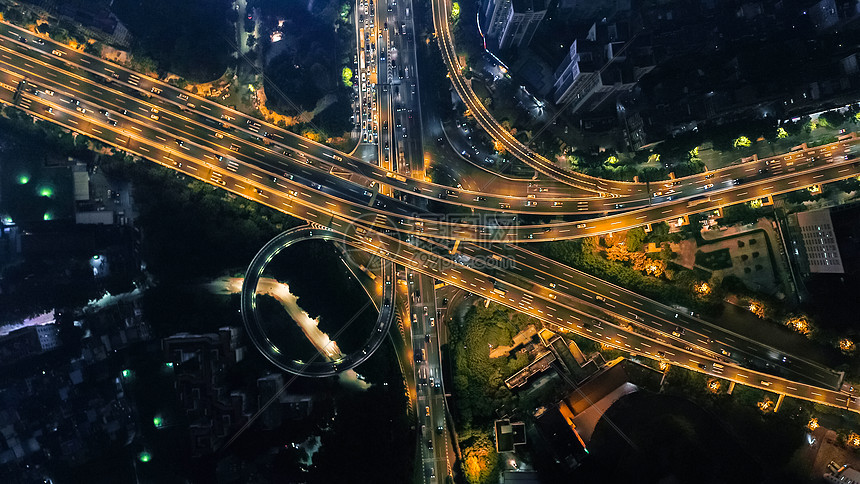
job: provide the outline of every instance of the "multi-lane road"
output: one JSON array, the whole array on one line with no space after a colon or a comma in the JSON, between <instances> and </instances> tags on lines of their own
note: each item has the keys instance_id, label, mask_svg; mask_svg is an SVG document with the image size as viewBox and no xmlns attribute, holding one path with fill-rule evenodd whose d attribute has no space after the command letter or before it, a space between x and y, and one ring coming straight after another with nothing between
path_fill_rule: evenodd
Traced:
<instances>
[{"instance_id":1,"label":"multi-lane road","mask_svg":"<svg viewBox=\"0 0 860 484\"><path fill-rule=\"evenodd\" d=\"M550 324L623 349L770 390L782 390L794 396L860 411L856 403L837 391L833 374L815 363L794 359L791 368L764 373L741 367L768 360L777 351L727 333L685 314L675 317L666 307L576 274L569 268L514 247L513 252L483 253L478 245L460 244L460 252L487 261L496 256L510 263L500 278L497 269L467 262L437 247L428 238L467 241L524 242L584 237L681 217L688 214L854 176L859 172L853 157L857 140L852 136L826 146L791 153L661 184L595 186L588 189L611 194L613 187L626 187L627 193L582 196L582 190L544 192L525 189L517 194L479 193L436 185L367 163L153 79L0 23L0 99L34 115L293 215L355 237L360 247L404 266L534 316ZM463 220L425 216L415 198L442 201L454 210L465 208L486 216ZM528 215L550 213L583 217L550 224L520 223L515 214L528 221ZM382 184L399 193L390 198L376 193ZM687 331L680 336L672 336L673 322Z\"/></svg>"},{"instance_id":2,"label":"multi-lane road","mask_svg":"<svg viewBox=\"0 0 860 484\"><path fill-rule=\"evenodd\" d=\"M434 280L426 275L412 271L407 271L407 288L411 315L412 343L415 361L418 418L423 472L429 480L436 475L443 476L449 475L453 459L453 449L449 439L448 422L442 385L442 366L440 345L437 330L437 317Z\"/></svg>"}]
</instances>

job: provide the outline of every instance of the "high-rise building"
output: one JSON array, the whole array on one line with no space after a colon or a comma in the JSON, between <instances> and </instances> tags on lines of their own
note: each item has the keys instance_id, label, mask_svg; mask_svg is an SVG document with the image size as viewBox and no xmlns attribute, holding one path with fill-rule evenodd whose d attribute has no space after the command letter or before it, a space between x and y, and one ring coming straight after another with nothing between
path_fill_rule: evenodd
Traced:
<instances>
[{"instance_id":1,"label":"high-rise building","mask_svg":"<svg viewBox=\"0 0 860 484\"><path fill-rule=\"evenodd\" d=\"M835 0L822 0L807 8L805 13L808 12L809 18L816 31L821 32L826 30L836 25L839 21L839 16L836 8L836 4Z\"/></svg>"},{"instance_id":2,"label":"high-rise building","mask_svg":"<svg viewBox=\"0 0 860 484\"><path fill-rule=\"evenodd\" d=\"M500 49L514 48L526 45L530 43L535 33L546 14L548 0L511 0L507 15L499 37L499 43Z\"/></svg>"},{"instance_id":3,"label":"high-rise building","mask_svg":"<svg viewBox=\"0 0 860 484\"><path fill-rule=\"evenodd\" d=\"M528 45L546 14L548 6L548 0L485 0L483 15L484 19L483 26L485 35L494 42L501 49Z\"/></svg>"},{"instance_id":4,"label":"high-rise building","mask_svg":"<svg viewBox=\"0 0 860 484\"><path fill-rule=\"evenodd\" d=\"M843 267L830 215L829 209L810 212L800 212L796 214L798 226L803 240L803 246L809 266L809 271L815 273L844 273Z\"/></svg>"},{"instance_id":5,"label":"high-rise building","mask_svg":"<svg viewBox=\"0 0 860 484\"><path fill-rule=\"evenodd\" d=\"M484 21L483 23L485 35L489 38L494 39L498 39L507 19L509 9L511 8L511 0L484 0Z\"/></svg>"},{"instance_id":6,"label":"high-rise building","mask_svg":"<svg viewBox=\"0 0 860 484\"><path fill-rule=\"evenodd\" d=\"M23 359L50 351L59 347L62 343L59 337L59 326L54 324L54 314L51 312L30 320L33 324L10 332L0 337L0 365L11 364Z\"/></svg>"},{"instance_id":7,"label":"high-rise building","mask_svg":"<svg viewBox=\"0 0 860 484\"><path fill-rule=\"evenodd\" d=\"M569 103L572 112L593 110L618 93L630 91L640 78L652 70L655 66L650 50L645 47L631 48L624 49L628 39L627 23L602 23L592 25L584 39L573 41L568 54L556 70L553 99L555 103L561 105Z\"/></svg>"}]
</instances>

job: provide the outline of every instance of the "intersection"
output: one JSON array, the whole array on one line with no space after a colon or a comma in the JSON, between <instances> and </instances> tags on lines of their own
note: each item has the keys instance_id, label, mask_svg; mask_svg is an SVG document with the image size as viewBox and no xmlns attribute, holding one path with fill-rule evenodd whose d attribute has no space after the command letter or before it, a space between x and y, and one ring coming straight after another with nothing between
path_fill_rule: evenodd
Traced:
<instances>
[{"instance_id":1,"label":"intersection","mask_svg":"<svg viewBox=\"0 0 860 484\"><path fill-rule=\"evenodd\" d=\"M414 122L398 132L393 119L404 114L395 108L406 84L373 89L386 100L371 100L369 112L386 113L370 122L371 141L377 137L378 165L330 148L152 78L48 40L38 45L33 34L2 22L0 30L0 100L53 123L307 221L350 239L356 246L403 267L540 319L560 331L568 331L628 352L777 393L860 412L860 406L852 395L840 391L841 376L817 363L792 357L792 364L777 367L783 353L590 276L543 257L516 244L592 236L683 217L696 213L856 176L859 172L856 135L850 134L828 145L798 150L676 180L647 184L600 180L563 170L531 151L501 129L479 102L460 75L446 18L449 5L443 0L433 2L435 28L456 90L484 129L530 166L549 177L568 184L569 188L533 193L530 179L504 182L498 192L484 193L430 183L417 173L415 157L422 144ZM430 214L426 207L429 201L449 207L446 214ZM553 223L536 223L536 216L558 216ZM388 76L390 57L376 66ZM687 329L682 338L671 334L676 325ZM390 23L396 16L378 11ZM493 261L506 260L509 264L494 266ZM408 146L401 161L400 146ZM401 54L398 67L407 62Z\"/></svg>"}]
</instances>

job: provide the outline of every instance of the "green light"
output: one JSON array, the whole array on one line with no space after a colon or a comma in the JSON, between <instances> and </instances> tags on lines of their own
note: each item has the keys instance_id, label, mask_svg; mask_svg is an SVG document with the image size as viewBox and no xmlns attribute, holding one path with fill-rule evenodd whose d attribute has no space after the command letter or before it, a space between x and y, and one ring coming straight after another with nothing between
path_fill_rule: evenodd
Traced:
<instances>
[{"instance_id":1,"label":"green light","mask_svg":"<svg viewBox=\"0 0 860 484\"><path fill-rule=\"evenodd\" d=\"M94 260L98 260L100 257L99 255L95 255L91 258Z\"/></svg>"},{"instance_id":2,"label":"green light","mask_svg":"<svg viewBox=\"0 0 860 484\"><path fill-rule=\"evenodd\" d=\"M40 196L47 197L52 197L53 195L53 189L49 187L44 187L40 189L39 194Z\"/></svg>"},{"instance_id":3,"label":"green light","mask_svg":"<svg viewBox=\"0 0 860 484\"><path fill-rule=\"evenodd\" d=\"M25 175L21 175L18 179L18 183L22 185L27 184L30 180L30 178L29 177Z\"/></svg>"},{"instance_id":4,"label":"green light","mask_svg":"<svg viewBox=\"0 0 860 484\"><path fill-rule=\"evenodd\" d=\"M155 418L154 416L153 423L156 428L157 426L157 428L162 426L163 422L161 417L156 416Z\"/></svg>"},{"instance_id":5,"label":"green light","mask_svg":"<svg viewBox=\"0 0 860 484\"><path fill-rule=\"evenodd\" d=\"M174 364L172 362L169 362L165 363L165 365L167 368L173 368Z\"/></svg>"},{"instance_id":6,"label":"green light","mask_svg":"<svg viewBox=\"0 0 860 484\"><path fill-rule=\"evenodd\" d=\"M131 370L125 369L123 370L122 371L122 376L125 378L129 378L131 375Z\"/></svg>"},{"instance_id":7,"label":"green light","mask_svg":"<svg viewBox=\"0 0 860 484\"><path fill-rule=\"evenodd\" d=\"M50 212L45 212L43 216L43 220L46 221L52 220L53 218L53 214Z\"/></svg>"},{"instance_id":8,"label":"green light","mask_svg":"<svg viewBox=\"0 0 860 484\"><path fill-rule=\"evenodd\" d=\"M5 225L11 225L13 224L13 220L12 217L7 215L2 217L2 223Z\"/></svg>"},{"instance_id":9,"label":"green light","mask_svg":"<svg viewBox=\"0 0 860 484\"><path fill-rule=\"evenodd\" d=\"M151 459L151 454L145 451L140 453L138 457L140 462L141 462L145 463L150 461Z\"/></svg>"}]
</instances>

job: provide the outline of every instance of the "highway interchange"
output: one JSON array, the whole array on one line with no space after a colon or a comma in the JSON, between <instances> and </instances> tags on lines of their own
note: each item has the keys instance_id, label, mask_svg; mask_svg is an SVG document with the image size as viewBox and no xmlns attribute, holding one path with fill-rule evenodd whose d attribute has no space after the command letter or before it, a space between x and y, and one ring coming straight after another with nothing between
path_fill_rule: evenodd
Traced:
<instances>
[{"instance_id":1,"label":"highway interchange","mask_svg":"<svg viewBox=\"0 0 860 484\"><path fill-rule=\"evenodd\" d=\"M414 271L423 285L439 280L538 318L560 331L569 331L627 351L766 390L860 412L860 403L839 390L841 377L818 363L796 358L724 330L683 311L670 308L528 251L516 243L569 239L602 234L661 221L676 220L690 214L858 175L856 137L850 134L832 144L753 161L681 179L648 185L594 179L559 169L510 138L478 103L469 106L485 130L537 170L570 186L547 181L513 180L500 184L497 192L473 191L433 184L420 176L411 177L421 145L419 129L410 129L411 151L400 164L393 156L381 166L333 149L126 68L74 50L5 23L0 23L0 100L30 114L284 212L343 234L363 249ZM473 99L461 77L450 43L446 0L433 0L434 22L445 60L450 65L454 87L468 105ZM372 102L392 129L379 129L397 149L391 120L418 105L418 95L402 100L387 85L383 102ZM391 12L377 7L375 28L393 22L408 2ZM427 204L448 206L447 215L427 215ZM375 67L392 79L400 75L387 68L392 55ZM537 215L558 217L550 224L536 223ZM400 55L398 69L416 61ZM554 188L545 191L533 190L541 182ZM427 318L415 327L426 333ZM451 240L459 241L458 251L451 251Z\"/></svg>"}]
</instances>

